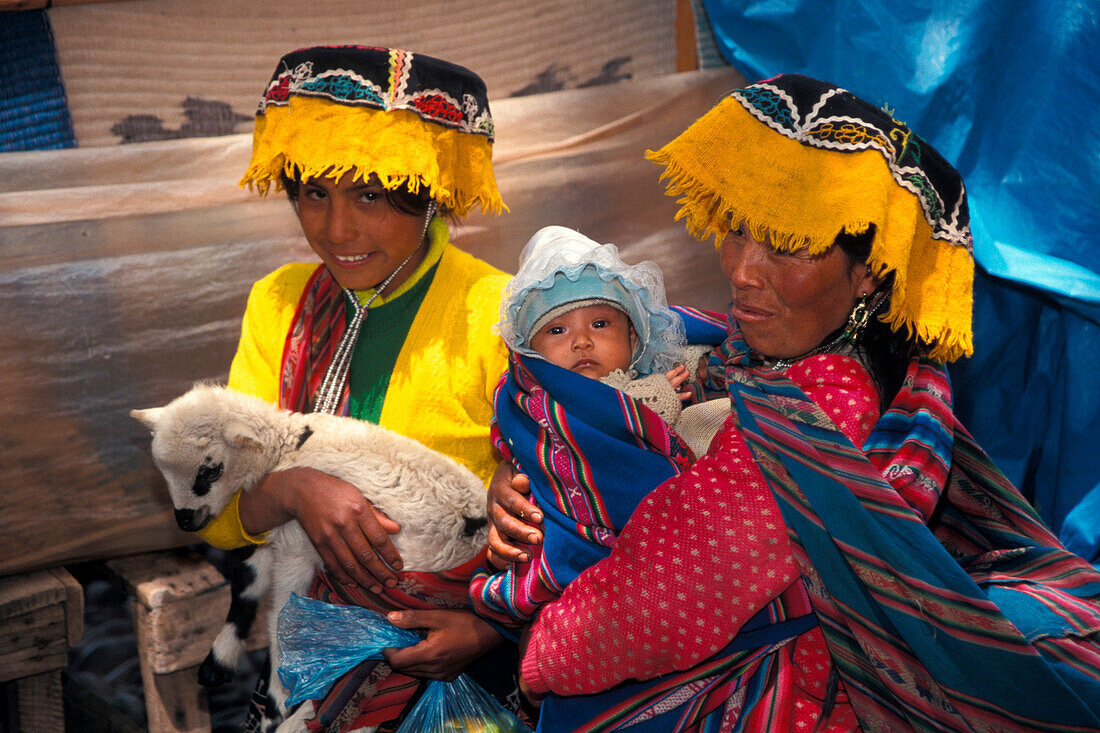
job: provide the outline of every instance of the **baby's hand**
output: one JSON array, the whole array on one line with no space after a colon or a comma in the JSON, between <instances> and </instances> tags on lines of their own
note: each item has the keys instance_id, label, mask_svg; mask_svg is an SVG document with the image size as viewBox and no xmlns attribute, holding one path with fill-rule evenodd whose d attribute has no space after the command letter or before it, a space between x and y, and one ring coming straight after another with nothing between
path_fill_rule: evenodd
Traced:
<instances>
[{"instance_id":1,"label":"baby's hand","mask_svg":"<svg viewBox=\"0 0 1100 733\"><path fill-rule=\"evenodd\" d=\"M665 375L673 389L678 389L689 378L690 374L686 367L681 365L674 368L666 373ZM682 391L677 394L682 400L691 397L690 391Z\"/></svg>"},{"instance_id":2,"label":"baby's hand","mask_svg":"<svg viewBox=\"0 0 1100 733\"><path fill-rule=\"evenodd\" d=\"M709 357L707 356L700 357L697 369L697 381L704 382L709 378Z\"/></svg>"}]
</instances>

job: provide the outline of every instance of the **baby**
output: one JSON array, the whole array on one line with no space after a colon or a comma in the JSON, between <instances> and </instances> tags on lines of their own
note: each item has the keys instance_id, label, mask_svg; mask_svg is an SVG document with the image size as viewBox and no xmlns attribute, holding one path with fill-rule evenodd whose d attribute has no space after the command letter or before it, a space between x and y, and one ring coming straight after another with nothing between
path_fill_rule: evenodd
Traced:
<instances>
[{"instance_id":1,"label":"baby","mask_svg":"<svg viewBox=\"0 0 1100 733\"><path fill-rule=\"evenodd\" d=\"M480 573L471 582L471 601L476 612L507 627L528 623L540 605L556 598L577 574L609 553L620 529L645 493L693 463L696 453L673 428L681 416L681 386L693 375L683 364L696 364L709 346L686 348L684 320L666 304L662 275L654 263L625 264L612 244L601 245L576 232L562 227L546 227L535 234L522 251L519 271L505 290L497 329L510 349L510 370L496 392L492 433L497 449L531 480L531 498L544 514L544 541L532 550L532 560L496 574Z\"/></svg>"},{"instance_id":2,"label":"baby","mask_svg":"<svg viewBox=\"0 0 1100 733\"><path fill-rule=\"evenodd\" d=\"M683 361L699 359L707 347L685 347L684 327L679 315L667 306L662 275L656 265L648 261L631 266L622 261L614 244L599 244L573 230L552 225L539 230L521 252L519 271L505 291L498 330L513 353L539 358L580 375L596 379L637 399L673 425L679 420L682 399L690 394L676 391L691 375Z\"/></svg>"}]
</instances>

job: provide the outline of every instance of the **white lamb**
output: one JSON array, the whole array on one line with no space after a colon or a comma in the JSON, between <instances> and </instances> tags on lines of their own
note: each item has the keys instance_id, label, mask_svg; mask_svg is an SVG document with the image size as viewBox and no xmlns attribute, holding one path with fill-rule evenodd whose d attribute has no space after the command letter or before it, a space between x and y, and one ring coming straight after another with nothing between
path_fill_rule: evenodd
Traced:
<instances>
[{"instance_id":1,"label":"white lamb","mask_svg":"<svg viewBox=\"0 0 1100 733\"><path fill-rule=\"evenodd\" d=\"M166 478L178 525L186 531L198 531L216 517L238 490L249 490L269 472L302 466L314 468L353 483L377 507L401 525L401 532L391 537L407 571L442 571L469 562L485 545L488 533L483 482L461 464L415 441L368 422L323 414L297 414L219 386L199 385L164 407L130 412L153 432L153 461ZM226 622L200 670L200 681L207 685L223 684L236 672L258 603L270 589L274 610L281 609L292 593L304 594L321 561L299 524L293 520L270 532L268 543L255 549L231 583L233 602ZM279 658L275 627L277 612L268 619L272 666L268 692L283 717L288 693L275 672Z\"/></svg>"}]
</instances>

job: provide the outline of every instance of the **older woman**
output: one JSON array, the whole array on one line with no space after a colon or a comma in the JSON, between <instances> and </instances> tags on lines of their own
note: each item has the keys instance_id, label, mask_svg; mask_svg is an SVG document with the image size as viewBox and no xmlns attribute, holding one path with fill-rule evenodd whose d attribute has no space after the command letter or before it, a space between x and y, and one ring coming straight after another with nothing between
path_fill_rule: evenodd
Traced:
<instances>
[{"instance_id":1,"label":"older woman","mask_svg":"<svg viewBox=\"0 0 1100 733\"><path fill-rule=\"evenodd\" d=\"M932 148L891 116L831 84L790 74L737 90L650 158L660 163L690 231L699 238L714 235L732 294L728 337L721 350L732 413L706 454L689 470L659 486L639 505L607 558L583 573L543 610L529 631L521 676L532 696L543 696L540 730L708 731L713 730L1079 730L1100 727L1100 574L1063 548L951 413L951 388L941 363L970 353L973 262L965 192L959 175ZM491 513L499 531L518 540L538 535L519 521L520 497L499 480ZM505 559L521 550L495 535L490 546Z\"/></svg>"},{"instance_id":2,"label":"older woman","mask_svg":"<svg viewBox=\"0 0 1100 733\"><path fill-rule=\"evenodd\" d=\"M503 343L491 331L508 276L451 245L447 220L464 216L473 205L494 214L503 208L490 161L494 129L483 81L470 70L438 59L397 49L324 45L283 55L265 89L257 115L252 159L242 182L265 193L272 187L284 187L308 242L321 262L287 264L256 283L248 300L239 346L230 370L229 386L294 410L333 412L380 424L456 459L488 482L496 463L489 435L493 391L507 364ZM263 541L264 532L292 518L300 522L326 564L309 593L330 603L355 604L386 612L416 610L409 623L428 632L424 642L389 653L387 663L364 663L344 676L317 706L310 728L334 731L396 727L425 678L451 678L502 640L496 632L467 609L466 584L484 558L442 573L405 573L388 535L399 528L373 508L356 488L329 475L307 468L270 473L254 490L242 494L201 533L205 540L225 549ZM502 695L513 680L500 659L488 667L505 671ZM269 707L261 693L254 708Z\"/></svg>"}]
</instances>

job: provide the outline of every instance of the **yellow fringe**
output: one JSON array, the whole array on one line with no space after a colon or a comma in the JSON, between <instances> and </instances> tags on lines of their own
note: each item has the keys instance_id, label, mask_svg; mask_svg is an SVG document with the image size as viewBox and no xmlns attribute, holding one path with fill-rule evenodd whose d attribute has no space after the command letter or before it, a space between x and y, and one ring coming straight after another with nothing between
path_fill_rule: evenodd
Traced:
<instances>
[{"instance_id":1,"label":"yellow fringe","mask_svg":"<svg viewBox=\"0 0 1100 733\"><path fill-rule=\"evenodd\" d=\"M876 275L895 274L890 310L882 320L923 344L933 358L948 361L972 354L972 304L973 258L965 248L934 239L916 196L896 184L882 155L876 151L842 152L809 147L778 133L756 120L737 100L727 97L679 136L657 151L647 151L646 157L665 167L660 179L666 183L666 194L678 198L677 220L683 220L692 236L702 241L714 236L716 249L731 228L745 225L755 240L769 239L774 248L787 251L804 248L814 255L827 250L841 231L858 234L875 225L876 235L869 262Z\"/></svg>"},{"instance_id":2,"label":"yellow fringe","mask_svg":"<svg viewBox=\"0 0 1100 733\"><path fill-rule=\"evenodd\" d=\"M506 210L497 187L491 161L491 144L484 135L466 133L422 120L416 113L406 110L383 111L334 103L323 99L291 96L288 106L270 106L256 118L251 163L240 183L266 195L273 183L278 191L282 172L307 178L326 176L338 178L350 170L358 180L375 174L387 190L407 185L414 193L426 185L432 198L461 217L477 204L487 214Z\"/></svg>"}]
</instances>

